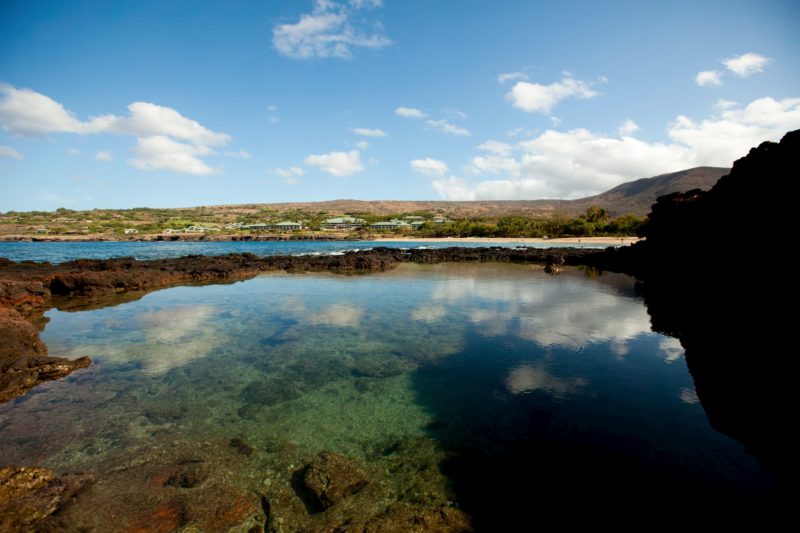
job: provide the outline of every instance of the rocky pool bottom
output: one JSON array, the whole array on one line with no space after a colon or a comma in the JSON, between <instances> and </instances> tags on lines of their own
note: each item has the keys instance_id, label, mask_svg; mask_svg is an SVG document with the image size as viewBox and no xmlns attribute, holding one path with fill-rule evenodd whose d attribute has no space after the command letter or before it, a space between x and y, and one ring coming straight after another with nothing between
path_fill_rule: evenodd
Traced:
<instances>
[{"instance_id":1,"label":"rocky pool bottom","mask_svg":"<svg viewBox=\"0 0 800 533\"><path fill-rule=\"evenodd\" d=\"M98 531L483 531L586 524L660 525L748 519L777 510L784 495L778 485L737 442L713 430L700 406L678 340L651 332L649 318L630 277L567 267L561 276L547 276L539 265L445 263L437 265L402 264L390 271L354 276L327 274L269 274L236 284L169 288L117 306L76 312L50 310L42 338L52 353L72 358L91 354L94 364L0 406L0 465L37 465L69 476L41 485L69 501L43 523L47 530ZM36 483L47 475L25 472Z\"/></svg>"}]
</instances>

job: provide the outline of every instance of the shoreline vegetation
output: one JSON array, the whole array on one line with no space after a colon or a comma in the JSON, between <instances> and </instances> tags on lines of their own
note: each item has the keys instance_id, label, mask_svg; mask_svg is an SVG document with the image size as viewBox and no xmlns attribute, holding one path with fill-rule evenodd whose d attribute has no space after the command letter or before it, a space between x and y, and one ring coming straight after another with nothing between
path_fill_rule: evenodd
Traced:
<instances>
[{"instance_id":1,"label":"shoreline vegetation","mask_svg":"<svg viewBox=\"0 0 800 533\"><path fill-rule=\"evenodd\" d=\"M796 451L800 444L792 422L797 398L796 363L790 355L788 335L794 325L792 314L764 312L775 308L773 292L765 290L761 276L749 272L732 286L725 270L740 259L742 235L730 231L730 224L746 210L749 215L762 215L770 208L783 220L793 212L789 195L773 194L785 187L786 169L794 168L800 149L800 130L788 133L779 144L767 142L754 149L708 192L674 193L660 198L639 233L645 238L631 246L601 249L571 248L546 249L499 247L418 249L406 250L383 248L325 256L256 257L253 253L141 261L129 258L106 260L78 260L60 264L15 262L0 258L0 403L20 397L44 381L58 379L90 364L89 356L74 360L49 356L38 335L46 323L45 311L52 308L71 311L104 307L138 299L150 291L178 285L234 282L277 270L292 273L323 271L351 274L392 269L402 262L509 262L542 264L547 272L558 275L563 265L585 266L588 272L609 271L630 274L638 278L637 291L647 305L654 330L680 339L699 400L714 428L744 444L779 480L784 480L787 487L770 499L771 510L789 513L788 489L800 468ZM4 467L0 469L0 488L15 496L4 504L0 497L0 531L6 523L46 529L47 520L81 491L74 474L60 474L38 467ZM762 241L769 246L784 242L787 225L779 225L779 230ZM755 240L761 230L746 226L743 238ZM464 531L462 522L439 530ZM267 501L264 521L270 527Z\"/></svg>"},{"instance_id":2,"label":"shoreline vegetation","mask_svg":"<svg viewBox=\"0 0 800 533\"><path fill-rule=\"evenodd\" d=\"M592 205L583 214L570 217L560 214L534 216L517 214L503 215L470 216L424 211L388 215L371 212L354 212L335 217L331 213L301 211L279 212L268 207L238 206L239 211L227 212L221 208L161 209L138 208L122 210L102 210L78 211L60 208L54 212L14 212L0 213L0 241L82 241L177 241L348 240L416 239L437 238L499 238L538 239L598 237L618 238L634 236L646 219L632 213L613 218L607 209Z\"/></svg>"}]
</instances>

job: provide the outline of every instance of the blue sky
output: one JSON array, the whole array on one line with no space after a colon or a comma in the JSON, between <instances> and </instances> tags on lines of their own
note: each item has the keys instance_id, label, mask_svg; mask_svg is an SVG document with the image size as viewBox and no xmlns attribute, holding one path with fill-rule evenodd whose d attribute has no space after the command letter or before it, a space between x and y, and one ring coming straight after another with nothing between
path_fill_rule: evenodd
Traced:
<instances>
[{"instance_id":1,"label":"blue sky","mask_svg":"<svg viewBox=\"0 0 800 533\"><path fill-rule=\"evenodd\" d=\"M728 166L754 145L800 127L800 5L796 2L602 2L371 0L296 0L209 2L171 0L167 2L56 2L4 1L0 3L0 210L196 205L336 199L503 199L574 198L600 192L625 181L701 165Z\"/></svg>"}]
</instances>

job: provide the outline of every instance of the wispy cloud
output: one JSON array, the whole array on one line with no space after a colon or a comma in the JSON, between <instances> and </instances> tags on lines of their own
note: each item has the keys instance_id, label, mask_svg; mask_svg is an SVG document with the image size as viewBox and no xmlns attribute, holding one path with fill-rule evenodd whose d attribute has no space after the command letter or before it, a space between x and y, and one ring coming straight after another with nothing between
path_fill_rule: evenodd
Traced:
<instances>
[{"instance_id":1,"label":"wispy cloud","mask_svg":"<svg viewBox=\"0 0 800 533\"><path fill-rule=\"evenodd\" d=\"M344 3L331 0L316 0L311 13L303 14L297 22L278 25L272 30L273 44L278 52L284 56L299 59L322 58L351 58L354 50L359 48L380 49L393 43L382 32L371 33L359 27L362 17L354 18L352 13L381 6L381 2L363 0Z\"/></svg>"},{"instance_id":2,"label":"wispy cloud","mask_svg":"<svg viewBox=\"0 0 800 533\"><path fill-rule=\"evenodd\" d=\"M395 114L404 118L421 119L426 118L427 114L418 109L409 107L399 107L395 109Z\"/></svg>"},{"instance_id":3,"label":"wispy cloud","mask_svg":"<svg viewBox=\"0 0 800 533\"><path fill-rule=\"evenodd\" d=\"M94 157L95 160L109 162L113 162L114 158L112 152L108 150L101 150L96 153Z\"/></svg>"},{"instance_id":4,"label":"wispy cloud","mask_svg":"<svg viewBox=\"0 0 800 533\"><path fill-rule=\"evenodd\" d=\"M24 158L14 147L4 145L0 145L0 158L6 158L20 160Z\"/></svg>"},{"instance_id":5,"label":"wispy cloud","mask_svg":"<svg viewBox=\"0 0 800 533\"><path fill-rule=\"evenodd\" d=\"M386 132L380 129L362 128L354 128L352 131L358 135L369 137L387 137L388 135Z\"/></svg>"},{"instance_id":6,"label":"wispy cloud","mask_svg":"<svg viewBox=\"0 0 800 533\"><path fill-rule=\"evenodd\" d=\"M430 127L443 133L459 136L470 136L471 132L467 129L456 125L454 125L443 119L435 120L431 119L426 121L426 124Z\"/></svg>"},{"instance_id":7,"label":"wispy cloud","mask_svg":"<svg viewBox=\"0 0 800 533\"><path fill-rule=\"evenodd\" d=\"M523 72L515 71L517 72L502 73L497 76L497 80L501 85L509 81L524 80L528 80L528 75Z\"/></svg>"}]
</instances>

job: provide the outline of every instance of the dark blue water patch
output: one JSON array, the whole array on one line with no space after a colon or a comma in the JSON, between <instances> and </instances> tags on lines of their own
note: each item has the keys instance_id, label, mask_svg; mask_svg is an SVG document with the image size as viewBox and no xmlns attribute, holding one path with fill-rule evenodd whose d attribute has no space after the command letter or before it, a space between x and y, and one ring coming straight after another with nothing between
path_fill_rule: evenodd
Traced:
<instances>
[{"instance_id":1,"label":"dark blue water patch","mask_svg":"<svg viewBox=\"0 0 800 533\"><path fill-rule=\"evenodd\" d=\"M457 500L472 517L478 531L515 531L606 523L626 527L654 524L676 526L689 523L749 523L782 511L782 490L738 444L710 429L707 419L691 401L675 402L681 387L692 386L683 359L668 365L652 354L658 351L658 335L641 335L631 342L623 361L613 355L613 348L606 343L592 345L578 355L561 350L542 357L541 348L519 339L489 340L473 330L463 351L416 370L413 380L418 402L430 411L434 421L425 428L449 454L440 469L452 480Z\"/></svg>"},{"instance_id":2,"label":"dark blue water patch","mask_svg":"<svg viewBox=\"0 0 800 533\"><path fill-rule=\"evenodd\" d=\"M164 242L0 242L0 256L15 261L28 261L58 263L79 259L105 259L121 257L133 257L140 260L173 258L191 255L222 255L234 253L250 253L260 256L337 253L349 250L363 250L378 246L392 248L439 248L455 246L464 247L482 247L486 246L519 247L519 243L443 242L433 242L401 241L396 242L348 241L259 241L202 242L186 241ZM525 246L539 248L564 247L603 248L607 245L588 243L576 243L564 244L543 242L525 244Z\"/></svg>"}]
</instances>

